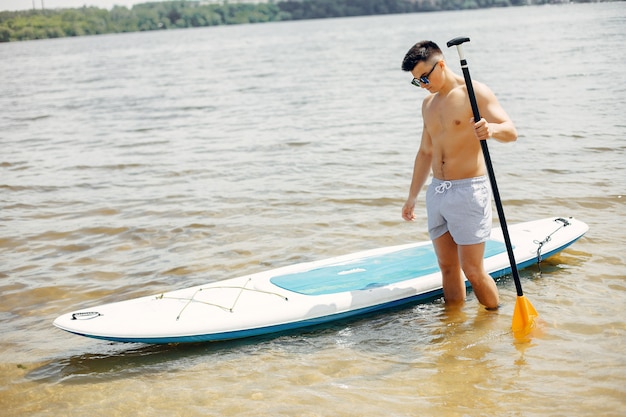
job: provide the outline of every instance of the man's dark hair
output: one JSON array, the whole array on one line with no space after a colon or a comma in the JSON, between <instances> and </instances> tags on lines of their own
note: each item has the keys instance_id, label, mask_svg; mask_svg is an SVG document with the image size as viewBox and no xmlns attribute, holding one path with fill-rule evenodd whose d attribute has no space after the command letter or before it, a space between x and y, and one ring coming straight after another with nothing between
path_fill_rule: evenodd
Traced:
<instances>
[{"instance_id":1,"label":"man's dark hair","mask_svg":"<svg viewBox=\"0 0 626 417\"><path fill-rule=\"evenodd\" d=\"M420 41L413 46L407 53L404 58L402 64L402 70L409 72L413 70L418 63L427 61L434 56L444 56L438 45L431 41Z\"/></svg>"}]
</instances>

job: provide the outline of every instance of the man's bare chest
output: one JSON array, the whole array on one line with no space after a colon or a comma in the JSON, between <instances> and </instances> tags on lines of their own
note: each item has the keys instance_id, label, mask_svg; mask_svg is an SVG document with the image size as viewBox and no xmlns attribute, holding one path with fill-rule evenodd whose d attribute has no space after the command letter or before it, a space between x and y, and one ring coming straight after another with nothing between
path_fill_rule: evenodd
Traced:
<instances>
[{"instance_id":1,"label":"man's bare chest","mask_svg":"<svg viewBox=\"0 0 626 417\"><path fill-rule=\"evenodd\" d=\"M461 103L457 100L433 100L425 110L424 115L426 127L430 136L435 140L440 137L457 136L463 136L471 127L471 109L469 104Z\"/></svg>"}]
</instances>

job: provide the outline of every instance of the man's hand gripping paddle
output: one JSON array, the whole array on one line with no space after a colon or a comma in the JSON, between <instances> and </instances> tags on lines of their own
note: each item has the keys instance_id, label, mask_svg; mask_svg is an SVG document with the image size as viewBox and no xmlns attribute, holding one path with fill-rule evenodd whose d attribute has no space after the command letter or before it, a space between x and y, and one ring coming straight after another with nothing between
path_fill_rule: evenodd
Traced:
<instances>
[{"instance_id":1,"label":"man's hand gripping paddle","mask_svg":"<svg viewBox=\"0 0 626 417\"><path fill-rule=\"evenodd\" d=\"M535 326L535 320L538 316L538 314L530 302L523 294L522 288L510 238L492 164L487 145L486 140L481 140L480 142L486 165L492 189L510 263L511 269L517 292L517 297L512 322L512 329L516 338L521 339L525 339ZM462 44L471 40L466 37L458 37L447 42L448 47L456 46L460 59L461 66L465 81L475 121L479 121L481 119L471 79L467 62L464 57L462 48Z\"/></svg>"}]
</instances>

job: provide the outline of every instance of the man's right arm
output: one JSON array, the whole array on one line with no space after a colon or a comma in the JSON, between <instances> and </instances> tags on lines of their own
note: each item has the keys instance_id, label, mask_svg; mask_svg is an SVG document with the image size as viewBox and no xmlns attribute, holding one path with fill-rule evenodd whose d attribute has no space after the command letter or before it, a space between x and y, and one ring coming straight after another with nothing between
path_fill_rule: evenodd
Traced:
<instances>
[{"instance_id":1,"label":"man's right arm","mask_svg":"<svg viewBox=\"0 0 626 417\"><path fill-rule=\"evenodd\" d=\"M414 162L413 173L408 197L403 207L402 216L405 220L410 221L414 220L415 218L414 210L419 192L420 192L426 182L431 170L432 156L432 141L427 131L425 125L423 128L421 143Z\"/></svg>"}]
</instances>

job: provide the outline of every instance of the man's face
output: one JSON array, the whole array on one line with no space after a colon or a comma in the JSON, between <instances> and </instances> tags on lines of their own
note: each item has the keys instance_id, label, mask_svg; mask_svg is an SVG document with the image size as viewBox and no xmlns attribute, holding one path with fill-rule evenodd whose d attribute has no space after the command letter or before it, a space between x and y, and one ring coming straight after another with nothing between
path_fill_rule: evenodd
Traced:
<instances>
[{"instance_id":1,"label":"man's face","mask_svg":"<svg viewBox=\"0 0 626 417\"><path fill-rule=\"evenodd\" d=\"M439 60L433 63L429 61L424 61L420 62L415 66L411 72L414 78L412 84L418 87L429 89L429 86L431 82L431 77L436 77L438 72L438 68L441 67L441 61Z\"/></svg>"}]
</instances>

